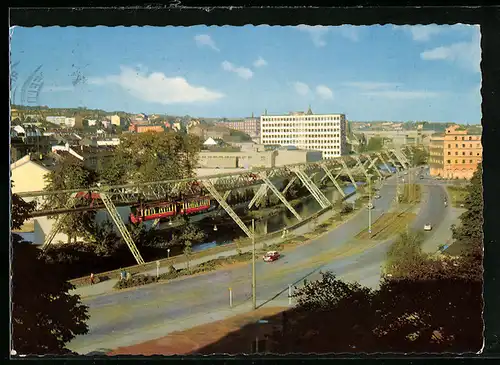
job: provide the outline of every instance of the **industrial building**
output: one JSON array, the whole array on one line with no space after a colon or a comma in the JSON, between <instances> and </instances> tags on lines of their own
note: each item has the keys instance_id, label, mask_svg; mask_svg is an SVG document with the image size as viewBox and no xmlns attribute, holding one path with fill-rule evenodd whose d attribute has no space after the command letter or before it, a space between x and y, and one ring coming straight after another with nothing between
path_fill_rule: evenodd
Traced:
<instances>
[{"instance_id":1,"label":"industrial building","mask_svg":"<svg viewBox=\"0 0 500 365\"><path fill-rule=\"evenodd\" d=\"M267 115L267 113L260 117L261 123L261 134L260 143L266 145L294 146L299 149L321 151L323 159L327 159L341 156L348 153L347 148L346 134L347 128L347 121L344 114L313 114L310 107L307 113L301 112L290 113L286 115Z\"/></svg>"},{"instance_id":2,"label":"industrial building","mask_svg":"<svg viewBox=\"0 0 500 365\"><path fill-rule=\"evenodd\" d=\"M202 151L199 153L198 168L221 169L245 169L257 167L269 168L299 163L316 162L322 159L322 151L291 150L285 148L272 150L266 149L262 146L257 146L252 150L248 150L237 152L222 152Z\"/></svg>"}]
</instances>

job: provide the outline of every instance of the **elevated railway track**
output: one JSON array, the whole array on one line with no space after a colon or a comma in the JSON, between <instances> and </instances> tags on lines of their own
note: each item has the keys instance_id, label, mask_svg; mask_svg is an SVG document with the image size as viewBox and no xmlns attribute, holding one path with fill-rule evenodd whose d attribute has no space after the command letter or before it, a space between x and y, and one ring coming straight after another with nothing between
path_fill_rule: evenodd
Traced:
<instances>
[{"instance_id":1,"label":"elevated railway track","mask_svg":"<svg viewBox=\"0 0 500 365\"><path fill-rule=\"evenodd\" d=\"M407 155L412 151L384 150L386 151L344 156L316 162L302 163L271 168L254 168L237 173L223 174L174 180L169 180L121 185L85 187L78 189L55 191L36 191L19 193L20 198L37 202L31 217L52 216L59 215L50 233L46 236L42 249L47 249L69 213L106 209L115 225L134 256L138 264L143 264L144 261L119 214L116 207L142 203L178 201L187 196L208 196L217 202L244 232L247 236L252 237L252 233L226 201L231 191L252 188L259 186L249 206L258 205L271 190L299 221L303 219L287 201L284 194L294 181L300 181L307 189L323 209L332 205L318 186L326 180L330 180L342 196L345 196L337 179L342 176L347 177L357 190L356 177L368 179L370 175L384 178L378 166L383 165L386 171L391 172L389 165L399 170L408 168L410 164ZM290 180L287 185L281 192L276 185L276 181Z\"/></svg>"}]
</instances>

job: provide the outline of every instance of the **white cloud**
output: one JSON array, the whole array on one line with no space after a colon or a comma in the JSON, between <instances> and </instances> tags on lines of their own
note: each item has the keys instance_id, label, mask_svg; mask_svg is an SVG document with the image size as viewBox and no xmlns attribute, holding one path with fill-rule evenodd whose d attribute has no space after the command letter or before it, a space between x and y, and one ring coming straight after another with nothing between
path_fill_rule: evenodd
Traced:
<instances>
[{"instance_id":1,"label":"white cloud","mask_svg":"<svg viewBox=\"0 0 500 365\"><path fill-rule=\"evenodd\" d=\"M265 60L261 57L259 57L255 62L254 60L253 66L259 68L257 67L262 67L267 65L267 61Z\"/></svg>"},{"instance_id":2,"label":"white cloud","mask_svg":"<svg viewBox=\"0 0 500 365\"><path fill-rule=\"evenodd\" d=\"M473 39L469 42L460 42L452 44L448 46L441 46L425 51L420 54L421 59L429 61L442 60L454 63L464 68L474 72L480 72L481 51L480 44L480 33L478 30L474 35Z\"/></svg>"},{"instance_id":3,"label":"white cloud","mask_svg":"<svg viewBox=\"0 0 500 365\"><path fill-rule=\"evenodd\" d=\"M324 85L318 85L316 88L316 92L318 96L324 99L333 99L333 93L331 90L331 89Z\"/></svg>"},{"instance_id":4,"label":"white cloud","mask_svg":"<svg viewBox=\"0 0 500 365\"><path fill-rule=\"evenodd\" d=\"M409 91L387 90L381 91L363 92L362 95L375 97L379 97L389 99L400 99L398 100L405 99L403 100L420 99L433 98L441 95L440 93L427 91Z\"/></svg>"},{"instance_id":5,"label":"white cloud","mask_svg":"<svg viewBox=\"0 0 500 365\"><path fill-rule=\"evenodd\" d=\"M302 24L297 26L297 29L307 32L310 36L313 42L316 47L324 47L326 44L326 40L325 42L324 37L329 30L329 28L328 27L319 25L320 26L314 26L304 25Z\"/></svg>"},{"instance_id":6,"label":"white cloud","mask_svg":"<svg viewBox=\"0 0 500 365\"><path fill-rule=\"evenodd\" d=\"M294 82L293 85L296 92L300 95L307 95L310 91L310 89L308 85L302 82Z\"/></svg>"},{"instance_id":7,"label":"white cloud","mask_svg":"<svg viewBox=\"0 0 500 365\"><path fill-rule=\"evenodd\" d=\"M223 93L210 90L204 87L190 85L187 80L181 77L168 77L164 74L160 72L155 72L148 74L140 72L129 67L121 66L121 71L119 75L113 75L102 78L90 78L88 82L95 85L112 84L118 85L133 96L146 102L157 103L166 105L170 104L183 103L205 102L217 100L225 96Z\"/></svg>"},{"instance_id":8,"label":"white cloud","mask_svg":"<svg viewBox=\"0 0 500 365\"><path fill-rule=\"evenodd\" d=\"M385 82L346 82L343 84L350 87L354 87L363 90L369 90L384 89L396 87L400 86L402 84L397 83Z\"/></svg>"},{"instance_id":9,"label":"white cloud","mask_svg":"<svg viewBox=\"0 0 500 365\"><path fill-rule=\"evenodd\" d=\"M340 26L340 34L344 37L350 40L355 42L359 41L359 31L360 27L348 25L344 25Z\"/></svg>"},{"instance_id":10,"label":"white cloud","mask_svg":"<svg viewBox=\"0 0 500 365\"><path fill-rule=\"evenodd\" d=\"M194 39L198 46L203 47L208 47L216 51L221 51L217 47L214 41L211 37L210 35L204 34L199 34L194 37Z\"/></svg>"},{"instance_id":11,"label":"white cloud","mask_svg":"<svg viewBox=\"0 0 500 365\"><path fill-rule=\"evenodd\" d=\"M446 28L444 26L440 26L435 24L429 25L411 25L397 26L393 26L393 29L399 30L403 30L410 33L414 41L421 42L429 41L432 36L439 34Z\"/></svg>"},{"instance_id":12,"label":"white cloud","mask_svg":"<svg viewBox=\"0 0 500 365\"><path fill-rule=\"evenodd\" d=\"M333 31L338 31L341 36L355 42L359 41L359 33L360 27L356 26L347 25L337 26L325 26L319 25L315 26L305 25L302 24L297 26L297 29L309 33L311 39L316 47L323 47L327 44L325 38L328 32Z\"/></svg>"},{"instance_id":13,"label":"white cloud","mask_svg":"<svg viewBox=\"0 0 500 365\"><path fill-rule=\"evenodd\" d=\"M243 67L238 67L227 61L223 61L225 62L222 62L222 67L225 71L232 72L236 73L238 76L244 79L249 79L253 77L253 73L250 69Z\"/></svg>"}]
</instances>

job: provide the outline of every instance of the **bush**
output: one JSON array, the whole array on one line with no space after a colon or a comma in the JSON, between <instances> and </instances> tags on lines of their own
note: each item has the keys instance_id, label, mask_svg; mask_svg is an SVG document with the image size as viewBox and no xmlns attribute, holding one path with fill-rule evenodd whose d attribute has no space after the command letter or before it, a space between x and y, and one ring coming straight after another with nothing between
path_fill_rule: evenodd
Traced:
<instances>
[{"instance_id":1,"label":"bush","mask_svg":"<svg viewBox=\"0 0 500 365\"><path fill-rule=\"evenodd\" d=\"M133 276L129 279L121 280L116 283L114 287L116 289L121 289L135 287L150 284L156 282L157 282L157 278L154 276L148 275L144 275L140 274L142 275L135 275Z\"/></svg>"}]
</instances>

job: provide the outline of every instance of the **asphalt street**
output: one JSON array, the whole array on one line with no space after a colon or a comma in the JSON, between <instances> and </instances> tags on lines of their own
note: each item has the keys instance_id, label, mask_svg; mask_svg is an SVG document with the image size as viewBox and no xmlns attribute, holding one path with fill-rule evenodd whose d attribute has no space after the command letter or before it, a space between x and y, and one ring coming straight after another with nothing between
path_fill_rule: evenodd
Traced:
<instances>
[{"instance_id":1,"label":"asphalt street","mask_svg":"<svg viewBox=\"0 0 500 365\"><path fill-rule=\"evenodd\" d=\"M236 310L247 310L251 302L251 263L236 267L164 283L160 283L125 291L83 299L84 303L89 306L89 334L75 338L67 347L80 353L87 353L98 348L112 349L121 346L126 346L164 336L170 332L217 320L220 313L226 309L228 317ZM345 280L357 281L364 285L376 288L380 280L381 266L390 242L366 241L355 241L352 237L368 226L368 211L364 209L352 218L327 234L310 243L285 252L281 259L272 263L265 263L259 258L256 264L257 294L259 304L273 303L288 304L288 289L290 285L301 285L304 279L316 280L322 271L331 270ZM445 191L440 185L424 185L421 208L411 228L422 230L425 223L432 223L434 230L426 233L426 239L432 236L447 212L443 202ZM373 221L389 210L395 199L396 187L396 177L390 177L380 191L381 198L374 201L375 208L371 211ZM229 307L229 288L231 288L233 308Z\"/></svg>"}]
</instances>

